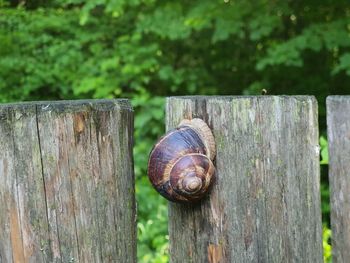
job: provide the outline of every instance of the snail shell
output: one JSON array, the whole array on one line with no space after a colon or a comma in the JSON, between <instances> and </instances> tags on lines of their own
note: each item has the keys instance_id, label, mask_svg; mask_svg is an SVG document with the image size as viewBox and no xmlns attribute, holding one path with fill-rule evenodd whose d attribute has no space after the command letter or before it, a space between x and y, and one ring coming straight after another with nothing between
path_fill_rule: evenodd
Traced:
<instances>
[{"instance_id":1,"label":"snail shell","mask_svg":"<svg viewBox=\"0 0 350 263\"><path fill-rule=\"evenodd\" d=\"M159 193L167 199L174 202L196 202L206 195L215 177L215 169L213 162L216 153L214 137L210 129L203 120L197 118L190 120L184 119L176 129L170 131L161 138L153 148L150 154L148 166L148 175L152 184Z\"/></svg>"}]
</instances>

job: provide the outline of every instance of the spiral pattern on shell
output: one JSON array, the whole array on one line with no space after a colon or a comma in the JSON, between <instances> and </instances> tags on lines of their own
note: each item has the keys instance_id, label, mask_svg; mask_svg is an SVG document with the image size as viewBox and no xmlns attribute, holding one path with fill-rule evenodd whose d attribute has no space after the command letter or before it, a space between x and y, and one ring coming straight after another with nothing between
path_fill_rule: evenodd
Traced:
<instances>
[{"instance_id":1,"label":"spiral pattern on shell","mask_svg":"<svg viewBox=\"0 0 350 263\"><path fill-rule=\"evenodd\" d=\"M215 168L213 162L215 155L215 144L213 135L210 129L204 121L198 118L190 120L183 120L177 128L168 132L167 134L163 136L153 148L150 154L148 169L148 175L152 184L159 193L167 199L174 202L196 202L205 196L209 190L215 178Z\"/></svg>"}]
</instances>

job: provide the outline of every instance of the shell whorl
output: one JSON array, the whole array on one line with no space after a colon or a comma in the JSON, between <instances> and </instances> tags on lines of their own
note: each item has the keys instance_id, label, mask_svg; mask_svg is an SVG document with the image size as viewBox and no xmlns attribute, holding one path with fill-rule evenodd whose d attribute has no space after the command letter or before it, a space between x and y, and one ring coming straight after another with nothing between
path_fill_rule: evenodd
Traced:
<instances>
[{"instance_id":1,"label":"shell whorl","mask_svg":"<svg viewBox=\"0 0 350 263\"><path fill-rule=\"evenodd\" d=\"M202 154L189 154L181 157L177 161L173 166L170 173L170 184L173 188L174 192L185 197L193 199L198 199L204 195L205 195L208 190L213 179L214 174L215 170L214 166L211 160L206 156Z\"/></svg>"},{"instance_id":2,"label":"shell whorl","mask_svg":"<svg viewBox=\"0 0 350 263\"><path fill-rule=\"evenodd\" d=\"M151 152L148 167L148 175L153 185L159 193L169 200L177 202L196 202L206 195L215 178L215 168L213 162L215 155L215 145L214 138L209 127L200 119L195 119L191 120L183 120L176 129L170 131L160 139Z\"/></svg>"},{"instance_id":3,"label":"shell whorl","mask_svg":"<svg viewBox=\"0 0 350 263\"><path fill-rule=\"evenodd\" d=\"M203 120L198 118L195 118L191 120L185 119L181 121L179 126L188 126L196 130L201 137L206 146L208 150L208 157L212 160L214 160L216 153L216 149L215 140L213 135L212 132L208 126Z\"/></svg>"},{"instance_id":4,"label":"shell whorl","mask_svg":"<svg viewBox=\"0 0 350 263\"><path fill-rule=\"evenodd\" d=\"M183 181L182 185L185 191L191 193L195 193L199 191L201 189L202 185L202 180L199 178L195 176L187 176L187 177L183 179Z\"/></svg>"}]
</instances>

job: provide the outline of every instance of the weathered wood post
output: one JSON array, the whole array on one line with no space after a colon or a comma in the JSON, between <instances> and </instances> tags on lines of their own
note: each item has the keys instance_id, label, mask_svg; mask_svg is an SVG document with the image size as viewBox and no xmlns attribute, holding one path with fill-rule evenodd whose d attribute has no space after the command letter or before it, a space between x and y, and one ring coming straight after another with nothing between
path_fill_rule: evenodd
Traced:
<instances>
[{"instance_id":1,"label":"weathered wood post","mask_svg":"<svg viewBox=\"0 0 350 263\"><path fill-rule=\"evenodd\" d=\"M132 152L133 115L131 107L127 100L88 100L86 101L72 101L44 102L0 105L0 262L136 262L136 239L135 216L134 183Z\"/></svg>"},{"instance_id":2,"label":"weathered wood post","mask_svg":"<svg viewBox=\"0 0 350 263\"><path fill-rule=\"evenodd\" d=\"M319 157L317 107L317 101L311 96L260 96L256 97L172 97L167 100L167 129L173 128L185 117L190 118L199 117L205 120L213 130L217 147L216 165L217 169L217 181L208 198L195 206L170 203L169 208L169 227L171 262L239 262L322 262L322 234L319 183Z\"/></svg>"},{"instance_id":3,"label":"weathered wood post","mask_svg":"<svg viewBox=\"0 0 350 263\"><path fill-rule=\"evenodd\" d=\"M349 262L350 258L350 96L331 96L327 98L327 121L328 131L329 153L329 178L331 194L331 217L332 239L332 260L336 263L342 263Z\"/></svg>"}]
</instances>

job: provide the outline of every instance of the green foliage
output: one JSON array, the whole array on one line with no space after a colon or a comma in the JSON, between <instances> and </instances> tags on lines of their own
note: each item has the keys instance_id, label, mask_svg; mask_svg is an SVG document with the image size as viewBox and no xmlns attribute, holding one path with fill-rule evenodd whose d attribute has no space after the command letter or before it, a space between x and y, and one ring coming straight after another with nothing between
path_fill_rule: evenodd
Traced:
<instances>
[{"instance_id":1,"label":"green foliage","mask_svg":"<svg viewBox=\"0 0 350 263\"><path fill-rule=\"evenodd\" d=\"M138 257L140 262L167 262L167 251L166 202L152 189L146 177L147 157L153 143L164 131L164 97L173 95L212 94L218 95L233 94L260 94L263 88L270 94L310 94L318 97L321 133L326 129L324 98L330 94L349 94L350 78L350 7L347 0L304 1L232 0L217 1L207 0L196 1L122 0L0 0L0 102L30 100L127 97L131 99L135 110L135 169L137 184L139 250ZM327 173L328 154L326 140L321 136L321 182L322 206L325 223L329 223L329 195Z\"/></svg>"},{"instance_id":2,"label":"green foliage","mask_svg":"<svg viewBox=\"0 0 350 263\"><path fill-rule=\"evenodd\" d=\"M328 144L327 139L323 136L320 137L320 143L319 141L320 147L320 152L321 160L320 164L323 165L328 165L329 160L328 153Z\"/></svg>"},{"instance_id":3,"label":"green foliage","mask_svg":"<svg viewBox=\"0 0 350 263\"><path fill-rule=\"evenodd\" d=\"M333 70L332 73L336 74L340 72L345 71L347 75L349 75L350 77L350 53L345 53L339 57L339 62Z\"/></svg>"},{"instance_id":4,"label":"green foliage","mask_svg":"<svg viewBox=\"0 0 350 263\"><path fill-rule=\"evenodd\" d=\"M332 257L331 250L332 252L332 247L330 243L331 239L331 231L327 226L323 226L323 246L324 262L327 263L331 263L332 261Z\"/></svg>"},{"instance_id":5,"label":"green foliage","mask_svg":"<svg viewBox=\"0 0 350 263\"><path fill-rule=\"evenodd\" d=\"M328 164L329 160L328 153L328 144L327 140L324 136L320 136L319 145L320 143L320 153L321 161L320 159L321 171L321 184L320 188L321 194L321 201L322 215L324 223L329 225L330 221L329 219L330 217L330 195L328 179Z\"/></svg>"},{"instance_id":6,"label":"green foliage","mask_svg":"<svg viewBox=\"0 0 350 263\"><path fill-rule=\"evenodd\" d=\"M265 68L269 65L275 66L276 65L295 66L299 67L303 66L303 52L309 50L314 52L318 52L322 49L325 49L335 56L339 56L338 52L339 48L350 47L349 29L348 26L350 22L350 18L347 17L330 23L324 23L316 24L304 29L302 33L294 37L283 43L271 46L267 51L267 56L260 60L257 65L257 69L261 70ZM347 57L346 54L341 56L340 61L340 65L334 68L333 72L336 73L347 69L346 64L341 62Z\"/></svg>"}]
</instances>

